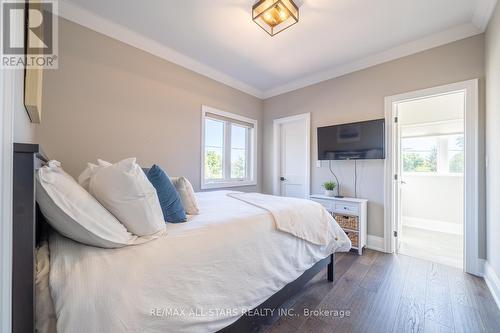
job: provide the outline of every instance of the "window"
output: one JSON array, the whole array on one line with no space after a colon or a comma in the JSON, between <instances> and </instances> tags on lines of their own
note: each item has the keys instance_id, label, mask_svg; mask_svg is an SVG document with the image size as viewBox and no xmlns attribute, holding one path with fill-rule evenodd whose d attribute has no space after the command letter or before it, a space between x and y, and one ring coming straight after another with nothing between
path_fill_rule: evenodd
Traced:
<instances>
[{"instance_id":1,"label":"window","mask_svg":"<svg viewBox=\"0 0 500 333\"><path fill-rule=\"evenodd\" d=\"M213 120L208 117L205 121L205 179L214 180L223 179L223 167L224 145L224 122Z\"/></svg>"},{"instance_id":2,"label":"window","mask_svg":"<svg viewBox=\"0 0 500 333\"><path fill-rule=\"evenodd\" d=\"M415 138L403 138L402 141L403 171L406 172L437 172L437 137L417 137Z\"/></svg>"},{"instance_id":3,"label":"window","mask_svg":"<svg viewBox=\"0 0 500 333\"><path fill-rule=\"evenodd\" d=\"M449 136L448 143L448 167L450 173L464 173L464 137L461 133L461 135L457 135Z\"/></svg>"},{"instance_id":4,"label":"window","mask_svg":"<svg viewBox=\"0 0 500 333\"><path fill-rule=\"evenodd\" d=\"M464 134L455 134L451 135L427 136L402 138L401 147L403 162L403 172L429 173L446 174L460 174L464 172Z\"/></svg>"},{"instance_id":5,"label":"window","mask_svg":"<svg viewBox=\"0 0 500 333\"><path fill-rule=\"evenodd\" d=\"M252 119L214 109L203 105L202 110L203 132L202 137L203 142L202 147L202 189L236 186L252 185L256 185L256 135L257 121Z\"/></svg>"}]
</instances>

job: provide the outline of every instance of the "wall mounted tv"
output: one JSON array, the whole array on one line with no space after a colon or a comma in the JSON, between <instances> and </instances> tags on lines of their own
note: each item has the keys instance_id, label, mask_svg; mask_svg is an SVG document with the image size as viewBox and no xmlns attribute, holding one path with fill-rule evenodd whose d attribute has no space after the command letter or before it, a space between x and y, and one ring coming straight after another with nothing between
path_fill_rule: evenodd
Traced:
<instances>
[{"instance_id":1,"label":"wall mounted tv","mask_svg":"<svg viewBox=\"0 0 500 333\"><path fill-rule=\"evenodd\" d=\"M338 160L371 159L385 159L385 119L375 120L317 128L318 154L318 160Z\"/></svg>"}]
</instances>

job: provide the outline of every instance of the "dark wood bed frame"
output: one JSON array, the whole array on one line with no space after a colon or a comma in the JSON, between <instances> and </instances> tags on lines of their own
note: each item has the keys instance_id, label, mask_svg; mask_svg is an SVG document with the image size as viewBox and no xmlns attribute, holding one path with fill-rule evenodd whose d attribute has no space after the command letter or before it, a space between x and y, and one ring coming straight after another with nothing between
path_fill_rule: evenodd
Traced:
<instances>
[{"instance_id":1,"label":"dark wood bed frame","mask_svg":"<svg viewBox=\"0 0 500 333\"><path fill-rule=\"evenodd\" d=\"M35 251L37 245L47 232L49 228L36 205L35 194L35 170L48 161L37 144L24 144L14 143L13 183L13 256L12 279L12 332L19 333L34 332L35 314ZM282 308L286 301L299 292L305 284L327 266L328 281L333 282L335 273L335 256L333 254L318 262L294 281L287 285L256 308L251 312L267 313L266 309L277 309ZM244 315L234 323L219 331L224 333L233 332L257 332L263 327L272 323L276 318L276 312L274 316L254 316Z\"/></svg>"}]
</instances>

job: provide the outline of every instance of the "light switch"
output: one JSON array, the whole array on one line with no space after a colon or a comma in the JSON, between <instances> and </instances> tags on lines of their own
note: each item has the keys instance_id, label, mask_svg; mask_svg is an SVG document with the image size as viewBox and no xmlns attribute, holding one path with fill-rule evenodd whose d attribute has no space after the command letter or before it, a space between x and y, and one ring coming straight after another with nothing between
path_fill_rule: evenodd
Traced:
<instances>
[{"instance_id":1,"label":"light switch","mask_svg":"<svg viewBox=\"0 0 500 333\"><path fill-rule=\"evenodd\" d=\"M321 161L319 160L316 161L316 166L317 168L321 168Z\"/></svg>"}]
</instances>

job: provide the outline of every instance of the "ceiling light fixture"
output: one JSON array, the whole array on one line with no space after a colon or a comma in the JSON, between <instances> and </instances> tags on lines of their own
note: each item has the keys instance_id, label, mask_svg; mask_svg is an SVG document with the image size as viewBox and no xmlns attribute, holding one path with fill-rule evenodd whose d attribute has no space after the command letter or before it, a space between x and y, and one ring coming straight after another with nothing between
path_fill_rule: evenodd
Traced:
<instances>
[{"instance_id":1,"label":"ceiling light fixture","mask_svg":"<svg viewBox=\"0 0 500 333\"><path fill-rule=\"evenodd\" d=\"M296 4L291 0L260 0L252 7L252 13L253 21L266 31L269 35L273 36L286 29L298 22L299 18L299 10Z\"/></svg>"}]
</instances>

